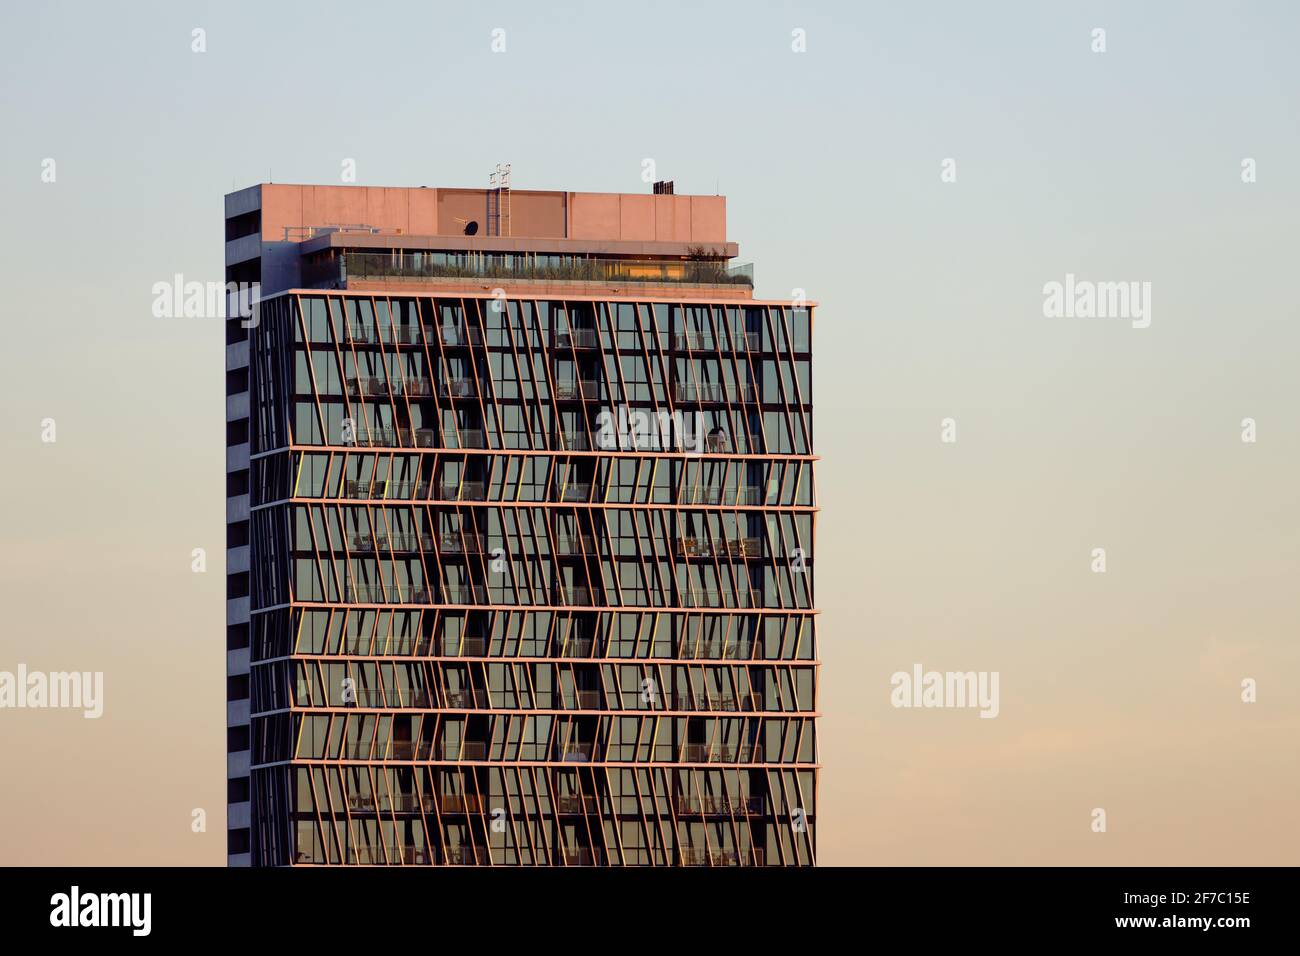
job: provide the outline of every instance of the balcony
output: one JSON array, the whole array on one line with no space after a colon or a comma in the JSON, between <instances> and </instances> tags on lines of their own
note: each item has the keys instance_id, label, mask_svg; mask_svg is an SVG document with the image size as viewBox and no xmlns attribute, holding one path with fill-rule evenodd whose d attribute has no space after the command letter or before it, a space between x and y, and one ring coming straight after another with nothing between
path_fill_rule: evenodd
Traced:
<instances>
[{"instance_id":1,"label":"balcony","mask_svg":"<svg viewBox=\"0 0 1300 956\"><path fill-rule=\"evenodd\" d=\"M491 704L485 689L466 688L458 690L446 692L445 706L450 709L468 710L473 709L488 708Z\"/></svg>"},{"instance_id":2,"label":"balcony","mask_svg":"<svg viewBox=\"0 0 1300 956\"><path fill-rule=\"evenodd\" d=\"M440 592L435 586L387 586L359 584L349 584L344 587L342 603L357 604L400 605L484 605L493 603L489 590L485 585L448 584L442 587ZM586 588L557 588L550 595L553 603L562 603L566 606L593 606L593 594ZM507 600L508 592L502 592L499 603L514 603Z\"/></svg>"},{"instance_id":3,"label":"balcony","mask_svg":"<svg viewBox=\"0 0 1300 956\"><path fill-rule=\"evenodd\" d=\"M444 445L439 445L438 433L433 429L422 428L418 429L368 426L360 425L351 440L343 439L340 443L346 447L467 448L486 448L486 435L481 429L446 430L443 436Z\"/></svg>"},{"instance_id":4,"label":"balcony","mask_svg":"<svg viewBox=\"0 0 1300 956\"><path fill-rule=\"evenodd\" d=\"M438 549L440 553L449 554L482 554L486 549L486 538L482 535L453 532L443 532L438 537Z\"/></svg>"},{"instance_id":5,"label":"balcony","mask_svg":"<svg viewBox=\"0 0 1300 956\"><path fill-rule=\"evenodd\" d=\"M405 634L385 637L381 636L373 640L369 637L346 639L342 644L340 650L342 654L354 656L424 656L429 653L429 643L426 638L416 635Z\"/></svg>"},{"instance_id":6,"label":"balcony","mask_svg":"<svg viewBox=\"0 0 1300 956\"><path fill-rule=\"evenodd\" d=\"M486 433L482 429L462 428L455 431L447 430L445 436L447 448L465 448L482 449L487 447Z\"/></svg>"},{"instance_id":7,"label":"balcony","mask_svg":"<svg viewBox=\"0 0 1300 956\"><path fill-rule=\"evenodd\" d=\"M590 742L575 742L556 747L554 759L567 763L590 763L594 753L594 744Z\"/></svg>"},{"instance_id":8,"label":"balcony","mask_svg":"<svg viewBox=\"0 0 1300 956\"><path fill-rule=\"evenodd\" d=\"M562 431L556 433L556 450L586 451L591 450L591 439L586 431Z\"/></svg>"},{"instance_id":9,"label":"balcony","mask_svg":"<svg viewBox=\"0 0 1300 956\"><path fill-rule=\"evenodd\" d=\"M753 657L753 645L749 642L687 641L679 645L678 658L685 659L747 660Z\"/></svg>"},{"instance_id":10,"label":"balcony","mask_svg":"<svg viewBox=\"0 0 1300 956\"><path fill-rule=\"evenodd\" d=\"M439 487L439 500L454 501L460 500L469 501L486 501L486 489L483 482L463 481L461 482L444 482Z\"/></svg>"},{"instance_id":11,"label":"balcony","mask_svg":"<svg viewBox=\"0 0 1300 956\"><path fill-rule=\"evenodd\" d=\"M676 400L681 403L692 404L753 403L758 401L757 390L753 383L737 383L677 382L674 389Z\"/></svg>"},{"instance_id":12,"label":"balcony","mask_svg":"<svg viewBox=\"0 0 1300 956\"><path fill-rule=\"evenodd\" d=\"M580 586L559 586L553 589L552 595L553 603L562 606L594 606L594 593L589 588Z\"/></svg>"},{"instance_id":13,"label":"balcony","mask_svg":"<svg viewBox=\"0 0 1300 956\"><path fill-rule=\"evenodd\" d=\"M428 803L435 804L442 813L475 814L484 812L485 803L479 794L464 794L442 793L432 800L426 799Z\"/></svg>"},{"instance_id":14,"label":"balcony","mask_svg":"<svg viewBox=\"0 0 1300 956\"><path fill-rule=\"evenodd\" d=\"M592 814L599 811L599 803L595 795L567 795L554 797L555 812L562 814Z\"/></svg>"},{"instance_id":15,"label":"balcony","mask_svg":"<svg viewBox=\"0 0 1300 956\"><path fill-rule=\"evenodd\" d=\"M414 326L388 326L380 328L365 323L355 323L344 326L342 344L354 346L411 345L420 344L419 330Z\"/></svg>"},{"instance_id":16,"label":"balcony","mask_svg":"<svg viewBox=\"0 0 1300 956\"><path fill-rule=\"evenodd\" d=\"M440 326L436 334L438 339L444 347L475 347L483 344L483 338L479 329L465 326L460 327L448 326ZM430 328L426 328L426 336L432 339L434 331Z\"/></svg>"},{"instance_id":17,"label":"balcony","mask_svg":"<svg viewBox=\"0 0 1300 956\"><path fill-rule=\"evenodd\" d=\"M562 535L556 537L555 554L562 556L593 556L597 554L596 543L594 537L590 535Z\"/></svg>"},{"instance_id":18,"label":"balcony","mask_svg":"<svg viewBox=\"0 0 1300 956\"><path fill-rule=\"evenodd\" d=\"M679 759L682 763L757 763L763 761L763 748L761 744L723 745L717 744L684 744Z\"/></svg>"},{"instance_id":19,"label":"balcony","mask_svg":"<svg viewBox=\"0 0 1300 956\"><path fill-rule=\"evenodd\" d=\"M378 604L419 604L424 605L437 603L436 591L428 586L418 585L397 586L393 585L385 587L378 585L348 583L344 586L343 603Z\"/></svg>"},{"instance_id":20,"label":"balcony","mask_svg":"<svg viewBox=\"0 0 1300 956\"><path fill-rule=\"evenodd\" d=\"M485 585L444 585L443 590L444 603L468 605L489 603L488 591Z\"/></svg>"},{"instance_id":21,"label":"balcony","mask_svg":"<svg viewBox=\"0 0 1300 956\"><path fill-rule=\"evenodd\" d=\"M702 848L684 848L679 851L679 866L726 866L731 867L745 865L765 866L765 854L763 850L755 849L751 851L713 850Z\"/></svg>"},{"instance_id":22,"label":"balcony","mask_svg":"<svg viewBox=\"0 0 1300 956\"><path fill-rule=\"evenodd\" d=\"M721 539L714 542L715 553L720 556L748 558L762 557L762 539L755 537L744 537L740 538Z\"/></svg>"},{"instance_id":23,"label":"balcony","mask_svg":"<svg viewBox=\"0 0 1300 956\"><path fill-rule=\"evenodd\" d=\"M422 447L429 448L438 447L436 432L432 429L422 429L379 427L367 427L362 425L350 441L345 439L341 442L345 446L370 447Z\"/></svg>"},{"instance_id":24,"label":"balcony","mask_svg":"<svg viewBox=\"0 0 1300 956\"><path fill-rule=\"evenodd\" d=\"M671 695L668 699L669 710L692 710L707 713L721 713L734 712L740 710L740 706L736 699L729 694L699 694L684 693Z\"/></svg>"},{"instance_id":25,"label":"balcony","mask_svg":"<svg viewBox=\"0 0 1300 956\"><path fill-rule=\"evenodd\" d=\"M423 807L419 795L400 793L396 794L381 794L376 801L375 797L370 798L370 808L378 812L419 812ZM361 795L354 795L349 798L350 808L356 810L367 808L353 804L354 800L360 801L366 799Z\"/></svg>"},{"instance_id":26,"label":"balcony","mask_svg":"<svg viewBox=\"0 0 1300 956\"><path fill-rule=\"evenodd\" d=\"M388 743L380 742L374 743L368 742L345 743L339 752L340 760L428 760L432 755L432 747L426 743L414 743L410 741L400 741ZM353 798L361 802L365 798L358 796Z\"/></svg>"},{"instance_id":27,"label":"balcony","mask_svg":"<svg viewBox=\"0 0 1300 956\"><path fill-rule=\"evenodd\" d=\"M443 638L442 647L442 656L451 657L487 657L488 643L486 637L463 637L458 639Z\"/></svg>"},{"instance_id":28,"label":"balcony","mask_svg":"<svg viewBox=\"0 0 1300 956\"><path fill-rule=\"evenodd\" d=\"M345 480L343 487L343 497L351 499L379 500L386 499L402 499L407 500L424 498L428 492L428 484L421 481L401 481L381 480L369 481Z\"/></svg>"},{"instance_id":29,"label":"balcony","mask_svg":"<svg viewBox=\"0 0 1300 956\"><path fill-rule=\"evenodd\" d=\"M393 397L402 396L410 398L422 398L433 397L433 386L430 379L419 377L408 377L394 385Z\"/></svg>"},{"instance_id":30,"label":"balcony","mask_svg":"<svg viewBox=\"0 0 1300 956\"><path fill-rule=\"evenodd\" d=\"M764 606L764 596L762 591L749 589L729 590L695 589L681 594L681 606L688 608L760 608Z\"/></svg>"},{"instance_id":31,"label":"balcony","mask_svg":"<svg viewBox=\"0 0 1300 956\"><path fill-rule=\"evenodd\" d=\"M409 709L416 708L427 709L435 706L433 698L428 691L406 688L382 689L359 688L352 691L353 701L341 701L336 704L329 704L325 706L353 706L370 709ZM300 697L300 706L304 706ZM369 759L364 756L359 759Z\"/></svg>"},{"instance_id":32,"label":"balcony","mask_svg":"<svg viewBox=\"0 0 1300 956\"><path fill-rule=\"evenodd\" d=\"M603 710L602 693L597 690L578 690L560 694L561 709L569 710Z\"/></svg>"},{"instance_id":33,"label":"balcony","mask_svg":"<svg viewBox=\"0 0 1300 956\"><path fill-rule=\"evenodd\" d=\"M350 540L350 550L363 554L380 552L399 553L415 553L432 552L434 548L434 537L428 534L402 533L382 534L353 534Z\"/></svg>"},{"instance_id":34,"label":"balcony","mask_svg":"<svg viewBox=\"0 0 1300 956\"><path fill-rule=\"evenodd\" d=\"M439 394L445 398L475 398L478 393L476 380L467 378L457 378L443 381L439 383Z\"/></svg>"},{"instance_id":35,"label":"balcony","mask_svg":"<svg viewBox=\"0 0 1300 956\"><path fill-rule=\"evenodd\" d=\"M571 638L562 642L558 650L558 656L564 658L590 658L597 649L596 644L593 638L588 637L584 638Z\"/></svg>"},{"instance_id":36,"label":"balcony","mask_svg":"<svg viewBox=\"0 0 1300 956\"><path fill-rule=\"evenodd\" d=\"M363 397L380 396L387 397L388 390L386 381L381 378L362 377L358 378L349 378L346 383L346 389L349 396L354 397Z\"/></svg>"},{"instance_id":37,"label":"balcony","mask_svg":"<svg viewBox=\"0 0 1300 956\"><path fill-rule=\"evenodd\" d=\"M465 845L449 847L444 851L437 848L411 844L387 844L383 845L351 845L346 850L347 863L358 865L429 865L434 864L487 866L490 861L490 852L487 848ZM302 850L296 860L300 863L316 863L325 862ZM432 812L432 805L428 805L425 812Z\"/></svg>"},{"instance_id":38,"label":"balcony","mask_svg":"<svg viewBox=\"0 0 1300 956\"><path fill-rule=\"evenodd\" d=\"M674 347L681 351L715 352L734 349L738 351L761 351L762 340L761 333L733 331L729 341L724 330L718 339L710 332L679 332L674 337Z\"/></svg>"},{"instance_id":39,"label":"balcony","mask_svg":"<svg viewBox=\"0 0 1300 956\"><path fill-rule=\"evenodd\" d=\"M686 537L677 539L677 556L687 558L731 557L752 558L761 557L761 538L743 538L710 540L701 538Z\"/></svg>"},{"instance_id":40,"label":"balcony","mask_svg":"<svg viewBox=\"0 0 1300 956\"><path fill-rule=\"evenodd\" d=\"M348 846L347 851L348 862L357 865L424 865L432 862L433 849L411 844L391 844L382 846L362 845ZM308 853L300 853L298 862L314 862Z\"/></svg>"},{"instance_id":41,"label":"balcony","mask_svg":"<svg viewBox=\"0 0 1300 956\"><path fill-rule=\"evenodd\" d=\"M602 864L605 857L603 851L583 847L563 847L564 864L568 866L594 866Z\"/></svg>"},{"instance_id":42,"label":"balcony","mask_svg":"<svg viewBox=\"0 0 1300 956\"><path fill-rule=\"evenodd\" d=\"M682 495L681 503L686 504L717 505L763 505L765 498L763 490L755 486L730 489L711 488L698 486L686 490Z\"/></svg>"},{"instance_id":43,"label":"balcony","mask_svg":"<svg viewBox=\"0 0 1300 956\"><path fill-rule=\"evenodd\" d=\"M487 759L487 745L485 741L467 741L457 743L445 742L434 748L434 759L450 761L457 761L470 760L481 761Z\"/></svg>"},{"instance_id":44,"label":"balcony","mask_svg":"<svg viewBox=\"0 0 1300 956\"><path fill-rule=\"evenodd\" d=\"M471 253L343 253L343 280L441 279L546 281L566 283L575 282L671 284L737 286L753 288L753 265L729 265L722 259L676 260L646 260L552 255L542 256Z\"/></svg>"},{"instance_id":45,"label":"balcony","mask_svg":"<svg viewBox=\"0 0 1300 956\"><path fill-rule=\"evenodd\" d=\"M444 862L448 865L474 865L481 866L488 865L490 861L488 848L473 846L462 846L446 848Z\"/></svg>"},{"instance_id":46,"label":"balcony","mask_svg":"<svg viewBox=\"0 0 1300 956\"><path fill-rule=\"evenodd\" d=\"M707 435L704 440L704 451L725 454L731 452L731 445L727 435Z\"/></svg>"},{"instance_id":47,"label":"balcony","mask_svg":"<svg viewBox=\"0 0 1300 956\"><path fill-rule=\"evenodd\" d=\"M597 380L568 380L570 381L557 382L554 387L555 396L557 400L601 401L601 382Z\"/></svg>"},{"instance_id":48,"label":"balcony","mask_svg":"<svg viewBox=\"0 0 1300 956\"><path fill-rule=\"evenodd\" d=\"M552 495L554 500L562 502L587 502L591 500L592 484L588 482L557 482L552 485Z\"/></svg>"},{"instance_id":49,"label":"balcony","mask_svg":"<svg viewBox=\"0 0 1300 956\"><path fill-rule=\"evenodd\" d=\"M385 379L381 377L363 377L347 379L346 387L350 397L387 399L403 397L416 398L430 397L434 394L432 382L427 378L417 377Z\"/></svg>"},{"instance_id":50,"label":"balcony","mask_svg":"<svg viewBox=\"0 0 1300 956\"><path fill-rule=\"evenodd\" d=\"M742 816L759 815L763 813L765 801L761 796L702 795L684 794L674 794L673 799L674 810L679 814L702 816Z\"/></svg>"},{"instance_id":51,"label":"balcony","mask_svg":"<svg viewBox=\"0 0 1300 956\"><path fill-rule=\"evenodd\" d=\"M553 347L560 348L585 349L595 349L600 348L600 340L597 332L593 329L575 328L567 330L553 332Z\"/></svg>"}]
</instances>

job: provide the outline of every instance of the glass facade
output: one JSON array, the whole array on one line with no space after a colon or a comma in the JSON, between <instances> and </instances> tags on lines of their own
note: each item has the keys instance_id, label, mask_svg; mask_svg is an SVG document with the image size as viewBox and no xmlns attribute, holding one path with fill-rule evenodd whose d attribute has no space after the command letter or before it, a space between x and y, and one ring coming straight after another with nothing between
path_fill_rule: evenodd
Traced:
<instances>
[{"instance_id":1,"label":"glass facade","mask_svg":"<svg viewBox=\"0 0 1300 956\"><path fill-rule=\"evenodd\" d=\"M817 655L812 581L815 519L812 442L811 309L738 300L665 302L624 298L565 300L490 296L348 292L286 292L267 301L249 337L248 388L250 840L254 865L810 865L815 861Z\"/></svg>"}]
</instances>

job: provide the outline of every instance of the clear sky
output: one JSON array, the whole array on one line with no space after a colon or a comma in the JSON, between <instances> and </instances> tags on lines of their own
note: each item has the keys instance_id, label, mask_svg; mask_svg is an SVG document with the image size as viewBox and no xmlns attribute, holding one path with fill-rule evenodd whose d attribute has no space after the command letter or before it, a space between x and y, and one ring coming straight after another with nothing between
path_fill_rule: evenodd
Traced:
<instances>
[{"instance_id":1,"label":"clear sky","mask_svg":"<svg viewBox=\"0 0 1300 956\"><path fill-rule=\"evenodd\" d=\"M0 711L0 862L224 863L223 348L219 321L152 317L155 281L223 278L222 194L261 181L335 183L349 158L362 185L484 186L496 162L512 162L516 188L643 192L643 159L681 192L726 194L730 229L764 296L815 298L815 396L821 515L816 555L822 673L822 863L1297 863L1300 703L1300 525L1295 222L1300 203L1300 8L1291 3L950 3L66 3L10 5L0 32L0 271L5 279L0 432L0 669L104 670L105 714L96 722L62 711ZM927 669L1000 672L1000 715L892 708L889 676L919 663ZM1043 317L1043 286L1070 273L1087 280L1151 282L1151 322ZM208 573L191 573L191 551L207 548ZM192 809L208 810L207 833L191 833ZM1107 572L1091 571L1093 548L1106 548ZM1245 678L1257 680L1258 702L1240 701ZM1093 809L1107 810L1107 832L1091 831ZM942 419L954 419L957 442L941 442ZM57 442L41 442L45 418L57 422ZM1257 442L1241 441L1246 417L1257 421ZM194 28L206 30L206 53L192 52Z\"/></svg>"}]
</instances>

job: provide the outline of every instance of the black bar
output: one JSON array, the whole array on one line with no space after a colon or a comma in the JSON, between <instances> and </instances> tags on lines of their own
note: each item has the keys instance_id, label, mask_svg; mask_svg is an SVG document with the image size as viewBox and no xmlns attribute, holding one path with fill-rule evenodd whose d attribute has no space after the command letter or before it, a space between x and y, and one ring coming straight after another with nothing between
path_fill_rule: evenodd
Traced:
<instances>
[{"instance_id":1,"label":"black bar","mask_svg":"<svg viewBox=\"0 0 1300 956\"><path fill-rule=\"evenodd\" d=\"M1000 942L1111 940L1165 947L1207 942L1221 948L1280 934L1293 935L1294 869L1195 868L881 869L860 868L774 869L430 868L321 868L286 870L48 868L0 870L8 886L0 897L0 915L7 942L33 935L130 942L144 926L143 895L130 910L118 896L107 902L120 914L117 927L53 926L51 920L71 922L72 887L78 887L79 919L101 909L101 894L149 894L148 938L213 945L228 940L250 945L277 941L385 947L393 940L412 938L445 942L463 935L496 949L513 938L588 948L627 945L653 952L657 943L694 951L707 942L752 947L773 933L804 938L810 951L841 949L830 941L911 939L922 953L947 940L988 950Z\"/></svg>"}]
</instances>

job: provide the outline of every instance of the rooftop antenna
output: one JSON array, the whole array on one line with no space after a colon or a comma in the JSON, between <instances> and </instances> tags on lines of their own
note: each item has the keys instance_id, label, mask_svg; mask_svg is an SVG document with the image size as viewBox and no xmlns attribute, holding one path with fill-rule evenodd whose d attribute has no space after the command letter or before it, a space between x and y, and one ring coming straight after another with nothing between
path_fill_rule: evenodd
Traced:
<instances>
[{"instance_id":1,"label":"rooftop antenna","mask_svg":"<svg viewBox=\"0 0 1300 956\"><path fill-rule=\"evenodd\" d=\"M511 236L510 209L510 187L511 165L498 163L496 169L489 174L489 195L488 234L498 236Z\"/></svg>"}]
</instances>

